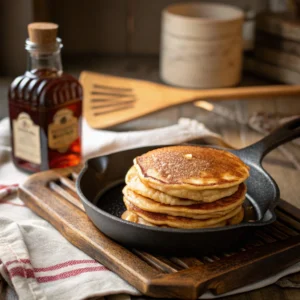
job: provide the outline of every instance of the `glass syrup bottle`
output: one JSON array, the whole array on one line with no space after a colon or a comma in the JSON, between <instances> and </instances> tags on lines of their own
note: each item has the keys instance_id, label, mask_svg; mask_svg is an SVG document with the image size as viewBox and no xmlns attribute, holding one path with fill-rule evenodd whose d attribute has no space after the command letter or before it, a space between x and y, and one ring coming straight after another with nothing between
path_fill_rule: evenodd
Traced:
<instances>
[{"instance_id":1,"label":"glass syrup bottle","mask_svg":"<svg viewBox=\"0 0 300 300\"><path fill-rule=\"evenodd\" d=\"M82 87L76 78L63 72L62 68L60 51L62 47L61 40L56 37L58 25L51 23L33 23L28 25L29 38L26 42L25 47L28 52L28 68L24 75L17 77L12 83L9 89L9 110L12 139L12 155L14 163L18 168L31 173L49 169L73 166L78 164L81 159L81 127L82 105Z\"/></svg>"}]
</instances>

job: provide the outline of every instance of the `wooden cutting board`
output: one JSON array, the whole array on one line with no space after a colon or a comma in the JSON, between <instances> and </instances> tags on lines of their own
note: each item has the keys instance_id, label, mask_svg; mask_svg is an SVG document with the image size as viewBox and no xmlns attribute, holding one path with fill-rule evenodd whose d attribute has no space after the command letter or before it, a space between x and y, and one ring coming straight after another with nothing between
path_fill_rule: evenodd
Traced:
<instances>
[{"instance_id":1,"label":"wooden cutting board","mask_svg":"<svg viewBox=\"0 0 300 300\"><path fill-rule=\"evenodd\" d=\"M120 77L84 71L80 76L80 81L84 89L84 101L83 105L84 115L89 125L94 128L106 128L141 117L165 108L190 102L201 99L206 100L212 100L237 99L259 97L267 97L300 94L300 85L280 85L241 87L199 90L178 88L146 81Z\"/></svg>"},{"instance_id":2,"label":"wooden cutting board","mask_svg":"<svg viewBox=\"0 0 300 300\"><path fill-rule=\"evenodd\" d=\"M210 290L216 294L221 294L251 283L261 280L300 261L300 211L286 202L282 201L276 211L278 218L276 222L256 231L254 237L239 248L226 253L213 253L208 256L200 257L163 257L135 249L127 249L113 241L99 231L88 218L76 193L75 182L81 166L78 167L47 171L33 175L19 188L19 195L29 208L48 221L68 240L74 245L116 273L135 287L142 293L148 296L164 298L196 299L205 291Z\"/></svg>"}]
</instances>

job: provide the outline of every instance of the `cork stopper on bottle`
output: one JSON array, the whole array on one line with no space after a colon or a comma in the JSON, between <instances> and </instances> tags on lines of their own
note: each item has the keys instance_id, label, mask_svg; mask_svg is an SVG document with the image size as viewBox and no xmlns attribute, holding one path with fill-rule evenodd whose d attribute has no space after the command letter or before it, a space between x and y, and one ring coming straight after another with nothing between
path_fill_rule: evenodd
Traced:
<instances>
[{"instance_id":1,"label":"cork stopper on bottle","mask_svg":"<svg viewBox=\"0 0 300 300\"><path fill-rule=\"evenodd\" d=\"M34 43L41 45L53 44L56 43L56 39L57 35L58 25L54 23L40 22L35 22L37 23L32 23L28 25L29 40Z\"/></svg>"}]
</instances>

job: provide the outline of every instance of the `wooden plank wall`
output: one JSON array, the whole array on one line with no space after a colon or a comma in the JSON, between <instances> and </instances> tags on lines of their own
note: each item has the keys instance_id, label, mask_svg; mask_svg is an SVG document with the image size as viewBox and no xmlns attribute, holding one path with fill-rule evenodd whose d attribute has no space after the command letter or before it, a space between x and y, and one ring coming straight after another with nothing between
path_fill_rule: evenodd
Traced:
<instances>
[{"instance_id":1,"label":"wooden plank wall","mask_svg":"<svg viewBox=\"0 0 300 300\"><path fill-rule=\"evenodd\" d=\"M63 40L65 46L64 53L98 53L121 54L158 54L159 50L161 15L161 11L171 3L182 2L185 0L108 0L104 1L94 0L85 1L77 0L51 0L51 19L60 25L60 35ZM268 8L268 1L254 0L211 0L208 2L221 2L238 6L246 10L250 10L260 11Z\"/></svg>"},{"instance_id":2,"label":"wooden plank wall","mask_svg":"<svg viewBox=\"0 0 300 300\"><path fill-rule=\"evenodd\" d=\"M7 1L0 1L0 37L1 41L0 54L0 75L7 75L14 74L12 75L23 73L26 67L26 53L24 49L24 43L27 36L27 25L33 18L33 6L31 1L13 0Z\"/></svg>"},{"instance_id":3,"label":"wooden plank wall","mask_svg":"<svg viewBox=\"0 0 300 300\"><path fill-rule=\"evenodd\" d=\"M159 50L161 10L171 3L189 1L189 0L92 0L85 1L79 0L11 0L9 1L0 1L0 38L4 45L0 50L0 75L9 75L14 76L24 72L26 64L26 53L24 49L24 41L27 36L27 24L33 21L50 21L57 22L60 26L59 34L64 44L64 54L83 54L146 55L158 54ZM250 10L260 11L269 7L269 1L285 1L283 0L205 0L212 2L222 2L233 5L237 5L245 10Z\"/></svg>"}]
</instances>

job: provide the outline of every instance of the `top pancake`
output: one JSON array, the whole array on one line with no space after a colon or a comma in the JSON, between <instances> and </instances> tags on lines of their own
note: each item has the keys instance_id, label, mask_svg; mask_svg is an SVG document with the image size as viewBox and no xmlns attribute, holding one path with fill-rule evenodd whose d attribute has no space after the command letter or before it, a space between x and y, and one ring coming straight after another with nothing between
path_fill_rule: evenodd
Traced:
<instances>
[{"instance_id":1,"label":"top pancake","mask_svg":"<svg viewBox=\"0 0 300 300\"><path fill-rule=\"evenodd\" d=\"M249 175L249 167L241 161L238 157L227 151L207 147L191 146L172 146L155 149L135 158L134 163L140 179L145 183L160 185L168 188L177 189L187 189L198 190L222 188L226 188L237 185L246 180Z\"/></svg>"},{"instance_id":2,"label":"top pancake","mask_svg":"<svg viewBox=\"0 0 300 300\"><path fill-rule=\"evenodd\" d=\"M205 202L210 203L222 198L227 197L234 194L238 189L239 185L227 188L218 189L198 190L175 189L173 190L169 188L165 189L158 185L153 186L153 183L149 183L149 185L145 185L140 179L137 172L134 166L126 173L125 181L128 187L132 190L141 195L151 199L158 202L169 205L191 205L196 204L200 202ZM179 197L175 196L179 194Z\"/></svg>"}]
</instances>

